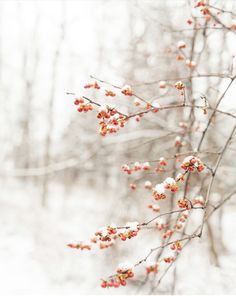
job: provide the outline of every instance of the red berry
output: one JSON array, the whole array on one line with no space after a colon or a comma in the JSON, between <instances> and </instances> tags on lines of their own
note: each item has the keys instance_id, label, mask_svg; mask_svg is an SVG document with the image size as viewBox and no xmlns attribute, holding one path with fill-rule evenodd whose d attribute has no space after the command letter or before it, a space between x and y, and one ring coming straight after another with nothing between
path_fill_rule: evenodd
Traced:
<instances>
[{"instance_id":1,"label":"red berry","mask_svg":"<svg viewBox=\"0 0 236 296\"><path fill-rule=\"evenodd\" d=\"M102 289L103 288L106 288L107 286L107 282L105 281L104 280L101 284Z\"/></svg>"}]
</instances>

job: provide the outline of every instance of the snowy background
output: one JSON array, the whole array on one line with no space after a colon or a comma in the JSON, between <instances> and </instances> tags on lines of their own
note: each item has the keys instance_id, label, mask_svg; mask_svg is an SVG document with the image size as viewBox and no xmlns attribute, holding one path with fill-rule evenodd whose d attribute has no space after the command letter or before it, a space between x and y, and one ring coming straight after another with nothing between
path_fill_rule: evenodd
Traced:
<instances>
[{"instance_id":1,"label":"snowy background","mask_svg":"<svg viewBox=\"0 0 236 296\"><path fill-rule=\"evenodd\" d=\"M121 225L128 221L143 221L150 217L150 212L146 207L147 199L142 190L137 193L131 192L127 178L121 173L120 166L128 160L132 161L157 158L167 151L167 146L174 141L177 131L173 116L148 119L138 126L134 121L115 137L103 139L97 134L97 125L91 115L78 115L73 104L73 99L65 92L75 92L79 94L91 75L118 85L129 83L133 85L169 77L182 77L188 74L185 68L177 65L171 57L170 49L183 37L183 32L172 33L165 30L167 25L177 29L186 27L186 20L191 17L190 0L152 1L79 0L75 1L0 1L0 89L1 151L0 182L1 186L0 205L0 263L0 295L57 295L149 293L149 287L140 288L134 283L117 290L101 290L100 279L113 273L119 263L127 260L135 263L146 255L151 247L158 245L157 233L143 232L139 237L123 244L119 242L112 249L77 252L66 247L67 243L77 240L87 240L99 227L113 223ZM193 241L184 251L175 268L171 269L160 287L159 293L192 294L236 294L236 256L236 212L235 195L224 207L222 211L211 220L218 257L216 262L205 232L205 239ZM235 51L236 37L219 32L219 36L210 35L207 44L211 58L203 57L204 70L226 72ZM235 184L235 148L232 144L232 159L226 159L221 174L225 176L225 187L214 188L214 196L217 201L222 194ZM157 86L140 85L135 88L139 93L152 98L160 96L161 102L172 103L171 98L163 99ZM222 110L235 110L235 85L229 92L221 106ZM227 83L213 78L209 81L218 88L209 90L210 95L217 96ZM200 80L194 85L193 94L206 91L206 81ZM153 141L162 134L164 126L174 135L166 141ZM221 133L231 129L232 122L220 119L218 123ZM212 130L215 145L221 142L221 134L216 137ZM121 107L126 111L129 107L125 102L121 102ZM234 1L228 1L228 9L233 9ZM140 279L143 271L141 265L138 269ZM186 32L186 39L192 39L191 33ZM147 143L139 149L143 141Z\"/></svg>"}]
</instances>

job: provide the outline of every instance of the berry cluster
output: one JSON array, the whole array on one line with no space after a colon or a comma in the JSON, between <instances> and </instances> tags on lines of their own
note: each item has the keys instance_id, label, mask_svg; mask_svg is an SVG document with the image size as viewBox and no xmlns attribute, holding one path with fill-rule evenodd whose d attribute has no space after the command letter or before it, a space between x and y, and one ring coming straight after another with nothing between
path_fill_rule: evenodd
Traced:
<instances>
[{"instance_id":1,"label":"berry cluster","mask_svg":"<svg viewBox=\"0 0 236 296\"><path fill-rule=\"evenodd\" d=\"M180 242L178 241L175 242L170 246L171 250L179 252L182 250L182 246Z\"/></svg>"},{"instance_id":2,"label":"berry cluster","mask_svg":"<svg viewBox=\"0 0 236 296\"><path fill-rule=\"evenodd\" d=\"M102 136L105 136L108 132L109 134L116 133L120 128L124 127L126 121L123 115L117 113L117 110L114 108L109 107L104 105L103 105L99 107L98 111L97 118L100 119L99 126L100 124L100 131L99 131Z\"/></svg>"},{"instance_id":3,"label":"berry cluster","mask_svg":"<svg viewBox=\"0 0 236 296\"><path fill-rule=\"evenodd\" d=\"M177 220L176 224L174 225L172 229L168 229L162 234L162 238L165 239L170 238L174 233L183 228L184 224L188 218L189 216L189 214L187 210L183 212ZM169 226L165 222L160 219L158 219L158 222L156 224L158 230L160 231L165 229Z\"/></svg>"},{"instance_id":4,"label":"berry cluster","mask_svg":"<svg viewBox=\"0 0 236 296\"><path fill-rule=\"evenodd\" d=\"M99 106L98 111L97 117L100 121L99 122L100 129L99 130L100 135L104 136L108 134L112 134L117 132L119 129L124 127L128 120L127 116L119 112L114 108L112 106L112 108L106 105L101 105L97 103L92 100L85 97L84 97L77 99L78 98L75 99L74 104L78 106L78 112L86 112L90 111L94 109L93 105ZM100 91L101 87L96 80L94 83L90 83L83 86L85 87L83 88L88 89L92 88ZM105 89L105 96L108 97L115 97L116 93L111 90L109 90ZM131 95L132 91L130 87L126 86L123 90L122 92L127 95Z\"/></svg>"},{"instance_id":5,"label":"berry cluster","mask_svg":"<svg viewBox=\"0 0 236 296\"><path fill-rule=\"evenodd\" d=\"M134 276L133 269L133 265L127 262L125 263L120 263L117 269L117 274L116 274L112 276L108 279L106 280L102 280L101 287L103 288L107 288L112 287L117 288L121 286L125 286L126 284L126 280L131 278Z\"/></svg>"},{"instance_id":6,"label":"berry cluster","mask_svg":"<svg viewBox=\"0 0 236 296\"><path fill-rule=\"evenodd\" d=\"M183 212L178 219L176 224L174 225L174 229L178 230L183 228L184 224L188 218L189 217L189 213L187 210Z\"/></svg>"},{"instance_id":7,"label":"berry cluster","mask_svg":"<svg viewBox=\"0 0 236 296\"><path fill-rule=\"evenodd\" d=\"M176 56L176 60L179 61L181 61L185 59L185 57L181 54L177 54Z\"/></svg>"},{"instance_id":8,"label":"berry cluster","mask_svg":"<svg viewBox=\"0 0 236 296\"><path fill-rule=\"evenodd\" d=\"M166 178L164 182L165 188L169 190L174 193L178 191L178 186L176 182L173 178L167 177L169 178Z\"/></svg>"},{"instance_id":9,"label":"berry cluster","mask_svg":"<svg viewBox=\"0 0 236 296\"><path fill-rule=\"evenodd\" d=\"M96 233L95 231L95 237L100 241L104 242L108 241L111 242L112 240L117 238L117 226L114 224L108 225L110 226L100 228Z\"/></svg>"},{"instance_id":10,"label":"berry cluster","mask_svg":"<svg viewBox=\"0 0 236 296\"><path fill-rule=\"evenodd\" d=\"M139 223L137 222L128 222L124 227L124 228L119 229L119 233L118 234L122 241L125 241L127 239L131 239L133 237L137 236L138 232L140 229Z\"/></svg>"},{"instance_id":11,"label":"berry cluster","mask_svg":"<svg viewBox=\"0 0 236 296\"><path fill-rule=\"evenodd\" d=\"M164 220L160 218L159 218L157 222L156 221L156 226L159 231L160 231L168 227L168 223L167 225Z\"/></svg>"},{"instance_id":12,"label":"berry cluster","mask_svg":"<svg viewBox=\"0 0 236 296\"><path fill-rule=\"evenodd\" d=\"M196 170L199 172L203 171L205 167L203 163L202 163L200 159L194 156L187 156L183 161L180 167L186 171L192 172Z\"/></svg>"},{"instance_id":13,"label":"berry cluster","mask_svg":"<svg viewBox=\"0 0 236 296\"><path fill-rule=\"evenodd\" d=\"M187 47L186 43L182 40L180 40L177 44L177 49L182 53L182 50L186 48ZM194 68L195 68L197 64L196 63L195 61L188 59L186 59L185 62L186 66L193 69ZM185 55L181 54L179 53L176 58L176 59L180 61L185 59ZM181 85L178 83L182 82L180 81L176 83L179 84L179 85L175 86L177 89L181 89L178 87Z\"/></svg>"},{"instance_id":14,"label":"berry cluster","mask_svg":"<svg viewBox=\"0 0 236 296\"><path fill-rule=\"evenodd\" d=\"M206 6L206 2L203 0L198 0L195 6L194 5L195 8L203 6L201 7L204 7Z\"/></svg>"},{"instance_id":15,"label":"berry cluster","mask_svg":"<svg viewBox=\"0 0 236 296\"><path fill-rule=\"evenodd\" d=\"M178 190L178 186L176 181L172 178L168 177L169 178L166 178L164 182L160 184L157 184L153 189L153 190L152 194L155 200L165 199L166 197L165 191L166 189L171 191L172 192L177 192Z\"/></svg>"},{"instance_id":16,"label":"berry cluster","mask_svg":"<svg viewBox=\"0 0 236 296\"><path fill-rule=\"evenodd\" d=\"M166 263L172 263L176 258L179 252L181 252L182 248L182 245L181 244L178 240L174 242L170 245L170 250L168 254L163 258L163 261Z\"/></svg>"},{"instance_id":17,"label":"berry cluster","mask_svg":"<svg viewBox=\"0 0 236 296\"><path fill-rule=\"evenodd\" d=\"M127 239L131 239L133 237L137 236L138 232L140 229L139 223L137 222L129 222L123 227L118 227L114 224L108 225L110 226L100 228L99 230L95 232L95 234L91 237L90 242L94 244L98 243L99 248L101 249L105 249L113 245L116 239L120 238L123 242ZM92 246L93 245L85 243L79 242L81 243L72 243L67 245L68 247L82 250L87 249L87 250L91 250Z\"/></svg>"},{"instance_id":18,"label":"berry cluster","mask_svg":"<svg viewBox=\"0 0 236 296\"><path fill-rule=\"evenodd\" d=\"M131 239L132 237L136 236L139 230L140 230L139 223L137 222L129 222L123 227L119 227L119 228L114 224L108 225L110 226L100 228L96 233L95 231L95 236L90 240L95 243L98 241L104 242L108 242L110 243L105 245L107 245L107 247L113 244L115 239L120 238L123 242L127 239Z\"/></svg>"},{"instance_id":19,"label":"berry cluster","mask_svg":"<svg viewBox=\"0 0 236 296\"><path fill-rule=\"evenodd\" d=\"M84 87L85 89L92 88L99 90L101 87L96 80L94 83L92 83L84 85Z\"/></svg>"},{"instance_id":20,"label":"berry cluster","mask_svg":"<svg viewBox=\"0 0 236 296\"><path fill-rule=\"evenodd\" d=\"M195 68L197 66L196 62L189 59L186 59L185 64L186 62L186 66L188 66L190 68Z\"/></svg>"},{"instance_id":21,"label":"berry cluster","mask_svg":"<svg viewBox=\"0 0 236 296\"><path fill-rule=\"evenodd\" d=\"M159 212L160 210L160 208L158 204L150 204L147 206L150 210L151 209L155 212Z\"/></svg>"},{"instance_id":22,"label":"berry cluster","mask_svg":"<svg viewBox=\"0 0 236 296\"><path fill-rule=\"evenodd\" d=\"M90 242L94 244L98 243L99 248L101 249L105 249L113 245L114 244L114 240L113 238L105 240L101 240L97 237L99 236L93 235L95 236L91 237Z\"/></svg>"},{"instance_id":23,"label":"berry cluster","mask_svg":"<svg viewBox=\"0 0 236 296\"><path fill-rule=\"evenodd\" d=\"M167 198L166 197L165 190L165 186L162 182L161 184L158 184L153 188L152 195L153 196L155 200L159 200Z\"/></svg>"},{"instance_id":24,"label":"berry cluster","mask_svg":"<svg viewBox=\"0 0 236 296\"><path fill-rule=\"evenodd\" d=\"M170 229L168 229L164 234L163 232L162 238L165 239L169 238L170 237L174 234L174 230Z\"/></svg>"},{"instance_id":25,"label":"berry cluster","mask_svg":"<svg viewBox=\"0 0 236 296\"><path fill-rule=\"evenodd\" d=\"M116 95L113 91L109 90L105 90L105 96L115 97Z\"/></svg>"},{"instance_id":26,"label":"berry cluster","mask_svg":"<svg viewBox=\"0 0 236 296\"><path fill-rule=\"evenodd\" d=\"M126 85L121 88L121 93L127 96L132 96L134 94L132 88L128 85Z\"/></svg>"},{"instance_id":27,"label":"berry cluster","mask_svg":"<svg viewBox=\"0 0 236 296\"><path fill-rule=\"evenodd\" d=\"M178 49L182 49L186 48L186 44L183 40L179 40L181 41L178 41L177 46Z\"/></svg>"},{"instance_id":28,"label":"berry cluster","mask_svg":"<svg viewBox=\"0 0 236 296\"><path fill-rule=\"evenodd\" d=\"M201 11L202 15L206 16L208 15L209 17L205 19L209 21L211 19L209 18L211 15L210 11L206 6L206 2L201 0L200 1L199 0L195 6L195 8L200 8L200 13Z\"/></svg>"},{"instance_id":29,"label":"berry cluster","mask_svg":"<svg viewBox=\"0 0 236 296\"><path fill-rule=\"evenodd\" d=\"M153 273L157 273L159 270L159 264L162 260L163 261L166 263L171 263L174 261L175 261L177 254L182 250L182 246L180 242L177 240L170 245L170 249L168 253L163 258L156 262L151 262L146 264L146 273L148 274Z\"/></svg>"},{"instance_id":30,"label":"berry cluster","mask_svg":"<svg viewBox=\"0 0 236 296\"><path fill-rule=\"evenodd\" d=\"M169 255L163 258L164 262L167 263L173 263L171 262L175 261L175 256L170 253Z\"/></svg>"},{"instance_id":31,"label":"berry cluster","mask_svg":"<svg viewBox=\"0 0 236 296\"><path fill-rule=\"evenodd\" d=\"M117 110L114 108L110 108L110 107L105 105L101 105L98 110L97 118L100 119L109 119L116 114L117 114Z\"/></svg>"},{"instance_id":32,"label":"berry cluster","mask_svg":"<svg viewBox=\"0 0 236 296\"><path fill-rule=\"evenodd\" d=\"M140 122L143 116L143 114L140 114L136 116L135 117L136 122Z\"/></svg>"},{"instance_id":33,"label":"berry cluster","mask_svg":"<svg viewBox=\"0 0 236 296\"><path fill-rule=\"evenodd\" d=\"M185 88L185 86L182 81L177 81L179 82L176 82L174 86L175 86L176 89L180 90L184 90Z\"/></svg>"},{"instance_id":34,"label":"berry cluster","mask_svg":"<svg viewBox=\"0 0 236 296\"><path fill-rule=\"evenodd\" d=\"M155 262L150 262L146 264L146 270L147 274L152 273L157 273L158 271L158 264Z\"/></svg>"},{"instance_id":35,"label":"berry cluster","mask_svg":"<svg viewBox=\"0 0 236 296\"><path fill-rule=\"evenodd\" d=\"M130 175L131 174L134 172L141 171L141 170L146 171L150 170L151 168L150 163L148 162L146 162L142 164L138 163L140 162L135 162L132 168L131 166L130 166L126 164L122 165L122 167L121 167L123 171L124 172L125 172Z\"/></svg>"},{"instance_id":36,"label":"berry cluster","mask_svg":"<svg viewBox=\"0 0 236 296\"><path fill-rule=\"evenodd\" d=\"M159 165L164 166L168 165L167 164L167 162L164 157L160 157L159 161Z\"/></svg>"},{"instance_id":37,"label":"berry cluster","mask_svg":"<svg viewBox=\"0 0 236 296\"><path fill-rule=\"evenodd\" d=\"M189 199L183 198L184 199L180 199L179 198L178 203L179 208L187 209L187 210L192 208L192 204Z\"/></svg>"},{"instance_id":38,"label":"berry cluster","mask_svg":"<svg viewBox=\"0 0 236 296\"><path fill-rule=\"evenodd\" d=\"M93 109L93 108L92 104L88 103L85 103L85 100L82 98L78 98L80 99L75 99L74 104L78 106L77 111L80 112L85 112L85 113L89 111L92 111Z\"/></svg>"}]
</instances>

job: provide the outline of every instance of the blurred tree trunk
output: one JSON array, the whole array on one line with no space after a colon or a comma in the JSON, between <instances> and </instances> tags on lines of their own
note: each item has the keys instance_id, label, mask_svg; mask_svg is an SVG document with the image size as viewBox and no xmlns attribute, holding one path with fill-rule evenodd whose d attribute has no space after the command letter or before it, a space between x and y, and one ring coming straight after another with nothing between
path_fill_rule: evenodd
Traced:
<instances>
[{"instance_id":1,"label":"blurred tree trunk","mask_svg":"<svg viewBox=\"0 0 236 296\"><path fill-rule=\"evenodd\" d=\"M60 60L61 50L65 36L65 18L62 18L62 21L60 27L60 33L58 42L54 56L52 64L52 70L51 87L47 114L48 120L48 129L45 143L44 166L48 166L50 164L52 155L52 150L51 152L52 144L52 138L54 127L54 121L53 117L54 107L54 102L55 92L57 81L58 71L58 67ZM42 197L41 202L43 207L46 206L48 194L50 177L50 176L46 174L43 176L42 185ZM65 12L63 8L66 6L62 5L62 14L63 16Z\"/></svg>"},{"instance_id":2,"label":"blurred tree trunk","mask_svg":"<svg viewBox=\"0 0 236 296\"><path fill-rule=\"evenodd\" d=\"M17 165L21 167L28 168L32 165L32 159L30 143L31 138L30 133L30 128L33 121L32 112L32 106L34 95L34 89L37 71L39 63L39 48L36 43L38 35L38 30L40 17L38 13L36 13L34 28L32 33L32 37L31 44L33 45L34 49L33 62L26 44L23 51L22 79L23 77L25 102L23 106L23 117L20 122L20 127L22 131L22 135L21 142L17 150L16 155L15 161ZM33 65L32 70L31 65ZM18 20L21 22L21 19ZM21 33L24 34L24 32Z\"/></svg>"}]
</instances>

